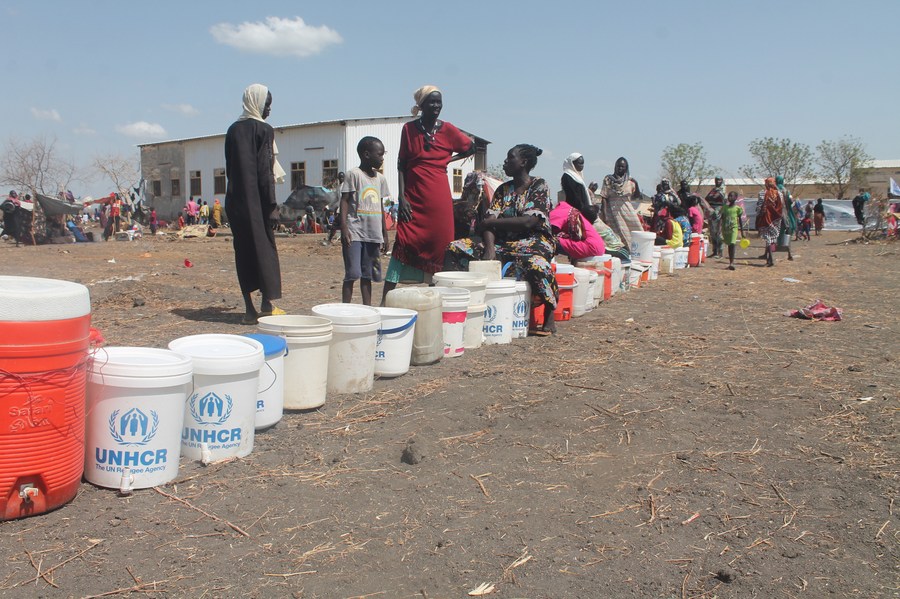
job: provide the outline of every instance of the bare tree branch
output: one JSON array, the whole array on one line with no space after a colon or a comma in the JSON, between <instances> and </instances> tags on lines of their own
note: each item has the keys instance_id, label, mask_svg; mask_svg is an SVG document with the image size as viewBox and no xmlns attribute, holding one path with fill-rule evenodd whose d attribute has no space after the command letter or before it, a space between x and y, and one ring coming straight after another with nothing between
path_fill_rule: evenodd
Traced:
<instances>
[{"instance_id":1,"label":"bare tree branch","mask_svg":"<svg viewBox=\"0 0 900 599\"><path fill-rule=\"evenodd\" d=\"M59 156L56 150L56 138L49 140L43 136L28 140L9 139L0 157L0 177L3 183L25 190L55 196L58 192L67 190L76 177L76 169L75 165Z\"/></svg>"}]
</instances>

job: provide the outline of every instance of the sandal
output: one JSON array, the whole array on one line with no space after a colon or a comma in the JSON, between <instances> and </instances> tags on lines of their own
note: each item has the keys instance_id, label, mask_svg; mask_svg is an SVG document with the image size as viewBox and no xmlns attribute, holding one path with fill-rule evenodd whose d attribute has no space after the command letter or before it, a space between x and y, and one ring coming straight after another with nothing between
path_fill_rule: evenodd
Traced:
<instances>
[{"instance_id":1,"label":"sandal","mask_svg":"<svg viewBox=\"0 0 900 599\"><path fill-rule=\"evenodd\" d=\"M547 331L543 329L529 329L528 334L532 336L543 337L551 336L553 334L551 331Z\"/></svg>"},{"instance_id":2,"label":"sandal","mask_svg":"<svg viewBox=\"0 0 900 599\"><path fill-rule=\"evenodd\" d=\"M245 313L246 314L242 315L241 322L242 325L254 325L258 324L257 320L259 315L253 315Z\"/></svg>"},{"instance_id":3,"label":"sandal","mask_svg":"<svg viewBox=\"0 0 900 599\"><path fill-rule=\"evenodd\" d=\"M273 305L272 310L268 311L263 311L259 312L258 316L261 317L277 315L286 315L287 313L286 311L277 307Z\"/></svg>"}]
</instances>

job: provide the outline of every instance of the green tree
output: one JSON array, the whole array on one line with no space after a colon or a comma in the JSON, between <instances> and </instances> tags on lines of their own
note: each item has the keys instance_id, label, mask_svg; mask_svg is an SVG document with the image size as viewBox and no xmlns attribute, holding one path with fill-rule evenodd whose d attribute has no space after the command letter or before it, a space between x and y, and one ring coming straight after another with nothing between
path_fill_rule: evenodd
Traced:
<instances>
[{"instance_id":1,"label":"green tree","mask_svg":"<svg viewBox=\"0 0 900 599\"><path fill-rule=\"evenodd\" d=\"M780 176L784 177L785 184L793 194L796 185L803 179L814 177L813 160L813 153L807 145L784 138L778 139L769 137L752 140L748 146L748 150L753 160L750 164L742 167L741 172L744 176L762 182L765 178Z\"/></svg>"},{"instance_id":2,"label":"green tree","mask_svg":"<svg viewBox=\"0 0 900 599\"><path fill-rule=\"evenodd\" d=\"M864 168L871 162L872 158L866 151L863 142L856 138L847 136L837 140L823 140L817 147L816 163L818 167L817 174L822 183L826 184L831 190L836 199L843 199L853 188L854 183L858 183L859 177L859 169Z\"/></svg>"},{"instance_id":3,"label":"green tree","mask_svg":"<svg viewBox=\"0 0 900 599\"><path fill-rule=\"evenodd\" d=\"M708 162L702 143L698 142L694 144L681 143L674 146L669 146L665 148L661 156L661 170L664 177L669 179L674 189L678 188L679 182L683 180L690 182L696 180L701 181L712 178L715 169Z\"/></svg>"}]
</instances>

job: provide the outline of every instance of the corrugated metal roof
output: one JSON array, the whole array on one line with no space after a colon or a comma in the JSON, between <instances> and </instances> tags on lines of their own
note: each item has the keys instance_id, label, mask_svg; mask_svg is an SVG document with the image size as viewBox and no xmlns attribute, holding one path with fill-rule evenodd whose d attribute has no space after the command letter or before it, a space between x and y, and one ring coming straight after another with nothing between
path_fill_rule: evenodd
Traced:
<instances>
[{"instance_id":1,"label":"corrugated metal roof","mask_svg":"<svg viewBox=\"0 0 900 599\"><path fill-rule=\"evenodd\" d=\"M900 160L895 160L885 159L883 160L872 160L867 166L867 168L900 168Z\"/></svg>"},{"instance_id":2,"label":"corrugated metal roof","mask_svg":"<svg viewBox=\"0 0 900 599\"><path fill-rule=\"evenodd\" d=\"M292 124L272 127L277 131L327 125L379 121L399 121L404 123L415 118L411 116L383 116L381 117L349 118L315 122ZM207 139L211 139L219 137L224 137L225 133L217 133L208 135L174 139L142 144L138 144L137 147L142 147L184 142ZM464 132L488 144L492 142L461 129Z\"/></svg>"},{"instance_id":3,"label":"corrugated metal roof","mask_svg":"<svg viewBox=\"0 0 900 599\"><path fill-rule=\"evenodd\" d=\"M351 118L314 122L293 124L277 126L272 127L277 131L281 131L288 129L304 128L339 123L344 123L386 120L397 120L405 122L413 117L401 116L385 116L383 117ZM136 147L141 147L183 142L206 139L210 139L218 137L224 137L225 133L221 133L199 136L184 138L179 138L149 143L139 144Z\"/></svg>"}]
</instances>

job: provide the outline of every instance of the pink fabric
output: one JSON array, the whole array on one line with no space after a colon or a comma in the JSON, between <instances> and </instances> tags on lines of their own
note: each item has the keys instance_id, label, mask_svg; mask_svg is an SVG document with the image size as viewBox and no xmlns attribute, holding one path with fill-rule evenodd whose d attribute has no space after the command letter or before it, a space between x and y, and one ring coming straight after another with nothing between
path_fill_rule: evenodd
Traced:
<instances>
[{"instance_id":1,"label":"pink fabric","mask_svg":"<svg viewBox=\"0 0 900 599\"><path fill-rule=\"evenodd\" d=\"M570 211L576 210L566 202L561 202L549 213L550 223L554 233L557 237L557 241L563 253L573 260L602 255L605 253L605 245L602 239L593 226L584 216L578 213L581 220L584 233L584 239L578 240L570 238L567 231L565 231Z\"/></svg>"},{"instance_id":2,"label":"pink fabric","mask_svg":"<svg viewBox=\"0 0 900 599\"><path fill-rule=\"evenodd\" d=\"M787 315L794 317L803 319L829 321L838 321L842 320L842 309L835 307L829 307L818 299L816 302L802 309L790 311Z\"/></svg>"}]
</instances>

